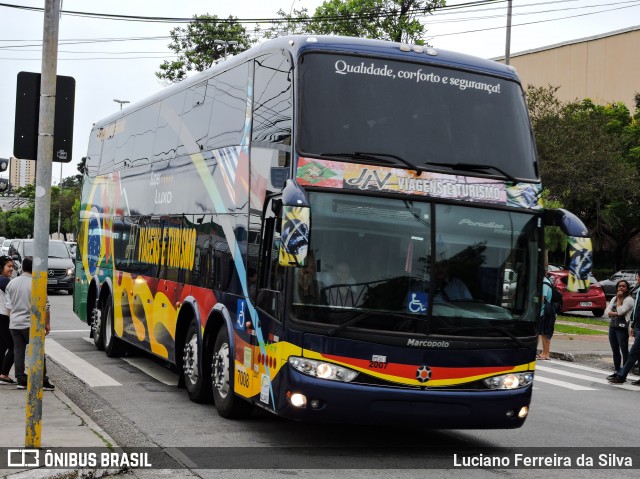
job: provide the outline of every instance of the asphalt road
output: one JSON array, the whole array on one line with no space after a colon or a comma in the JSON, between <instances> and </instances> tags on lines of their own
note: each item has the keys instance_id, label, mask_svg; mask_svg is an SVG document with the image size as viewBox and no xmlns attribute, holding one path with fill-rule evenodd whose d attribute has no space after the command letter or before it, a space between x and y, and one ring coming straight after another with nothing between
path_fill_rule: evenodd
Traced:
<instances>
[{"instance_id":1,"label":"asphalt road","mask_svg":"<svg viewBox=\"0 0 640 479\"><path fill-rule=\"evenodd\" d=\"M52 310L52 331L46 347L47 354L59 347L71 351L79 360L56 365L54 355L49 374L60 389L122 446L163 448L162 460L168 469L178 463L192 465L192 473L202 477L281 477L284 469L305 477L408 477L442 476L440 469L447 468L458 477L540 477L542 470L528 467L513 469L502 467L463 469L453 465L453 454L488 454L500 447L503 454L580 455L596 457L637 443L640 435L635 413L640 399L640 388L628 385L614 387L603 380L606 372L583 365L552 360L538 366L530 415L525 425L517 430L432 430L418 428L411 424L400 424L392 428L322 424L303 424L282 419L258 410L247 420L233 421L222 419L212 406L190 402L185 391L175 387L177 376L161 364L143 355L109 359L88 341L88 328L72 312L70 295L50 295ZM603 469L562 469L562 477L606 477L614 471ZM615 477L637 477L637 471L617 468ZM89 377L83 368L87 364L97 369ZM561 471L551 470L544 474L554 478ZM208 469L196 468L202 461L209 463ZM640 451L635 450L636 462L640 463Z\"/></svg>"}]
</instances>

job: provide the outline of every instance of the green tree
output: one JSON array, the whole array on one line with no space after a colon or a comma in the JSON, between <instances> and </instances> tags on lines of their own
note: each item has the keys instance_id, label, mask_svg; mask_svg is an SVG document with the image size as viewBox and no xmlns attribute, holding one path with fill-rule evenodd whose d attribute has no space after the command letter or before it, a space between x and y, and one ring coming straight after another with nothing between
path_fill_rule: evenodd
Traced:
<instances>
[{"instance_id":1,"label":"green tree","mask_svg":"<svg viewBox=\"0 0 640 479\"><path fill-rule=\"evenodd\" d=\"M429 14L436 8L445 6L446 2L441 0L329 0L317 8L308 27L308 32L318 34L332 34L370 38L419 44L424 44L423 36L426 30L425 26L419 18Z\"/></svg>"},{"instance_id":2,"label":"green tree","mask_svg":"<svg viewBox=\"0 0 640 479\"><path fill-rule=\"evenodd\" d=\"M34 226L34 205L30 204L29 206L13 210L7 212L7 222L8 228L11 233L10 237L19 238L24 238L33 237L34 231L33 224Z\"/></svg>"},{"instance_id":3,"label":"green tree","mask_svg":"<svg viewBox=\"0 0 640 479\"><path fill-rule=\"evenodd\" d=\"M227 19L220 19L215 15L204 14L199 16L194 14L193 22L189 23L186 28L178 27L171 30L170 35L172 40L168 47L177 54L177 60L165 61L160 65L160 70L154 74L168 84L178 82L186 78L190 72L200 72L210 67L217 61L224 58L226 49L227 55L239 53L250 47L252 43L245 28L232 15ZM237 43L225 45L215 44L216 40Z\"/></svg>"},{"instance_id":4,"label":"green tree","mask_svg":"<svg viewBox=\"0 0 640 479\"><path fill-rule=\"evenodd\" d=\"M596 105L589 99L561 104L555 96L557 88L551 86L539 88L529 86L527 93L530 113L535 134L542 179L550 194L550 198L558 200L583 220L590 230L596 251L604 252L611 242L613 268L619 269L626 259L629 241L640 232L640 213L636 207L640 198L637 187L640 178L637 165L633 163L631 153L640 143L634 143L630 130L636 120L630 116L628 109L623 104Z\"/></svg>"}]
</instances>

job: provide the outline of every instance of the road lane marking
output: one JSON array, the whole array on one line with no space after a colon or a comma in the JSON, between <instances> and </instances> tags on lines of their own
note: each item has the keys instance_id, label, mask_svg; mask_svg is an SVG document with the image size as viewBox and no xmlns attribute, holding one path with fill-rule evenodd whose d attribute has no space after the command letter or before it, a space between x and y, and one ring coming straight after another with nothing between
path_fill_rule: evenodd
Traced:
<instances>
[{"instance_id":1,"label":"road lane marking","mask_svg":"<svg viewBox=\"0 0 640 479\"><path fill-rule=\"evenodd\" d=\"M158 381L170 386L178 386L178 378L176 374L168 369L159 365L153 361L145 358L120 358L122 359L139 370Z\"/></svg>"},{"instance_id":2,"label":"road lane marking","mask_svg":"<svg viewBox=\"0 0 640 479\"><path fill-rule=\"evenodd\" d=\"M50 334L67 333L73 333L80 332L85 333L90 331L90 329L84 329L80 330L54 330L50 331Z\"/></svg>"},{"instance_id":3,"label":"road lane marking","mask_svg":"<svg viewBox=\"0 0 640 479\"><path fill-rule=\"evenodd\" d=\"M534 382L539 382L546 383L574 390L581 391L594 391L598 389L578 385L567 382L539 376L540 375L536 375L534 381Z\"/></svg>"},{"instance_id":4,"label":"road lane marking","mask_svg":"<svg viewBox=\"0 0 640 479\"><path fill-rule=\"evenodd\" d=\"M609 383L606 379L602 378L595 378L591 376L583 375L548 367L542 366L536 366L536 371L540 370L546 372L563 376L567 376L572 378L585 380L623 389L634 391L640 391L640 389L636 386L632 386L624 384L613 384Z\"/></svg>"},{"instance_id":5,"label":"road lane marking","mask_svg":"<svg viewBox=\"0 0 640 479\"><path fill-rule=\"evenodd\" d=\"M83 359L79 357L49 337L45 343L45 353L58 363L62 365L77 377L92 387L111 386L123 386L120 383Z\"/></svg>"},{"instance_id":6,"label":"road lane marking","mask_svg":"<svg viewBox=\"0 0 640 479\"><path fill-rule=\"evenodd\" d=\"M129 358L123 357L121 359L130 364L149 376L169 386L177 386L178 382L178 378L175 373L157 364L151 360L144 358ZM83 339L93 345L94 343L92 338L84 337Z\"/></svg>"}]
</instances>

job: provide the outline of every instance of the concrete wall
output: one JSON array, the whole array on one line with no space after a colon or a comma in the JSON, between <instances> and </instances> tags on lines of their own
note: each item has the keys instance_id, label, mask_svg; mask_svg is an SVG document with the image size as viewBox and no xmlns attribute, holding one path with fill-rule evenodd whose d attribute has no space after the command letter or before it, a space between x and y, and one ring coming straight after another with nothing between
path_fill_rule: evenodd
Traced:
<instances>
[{"instance_id":1,"label":"concrete wall","mask_svg":"<svg viewBox=\"0 0 640 479\"><path fill-rule=\"evenodd\" d=\"M613 102L624 102L633 115L635 110L634 95L640 92L640 26L633 28L598 36L511 55L510 64L516 68L525 87L530 84L538 87L550 85L560 86L557 95L561 101L571 101L589 98L596 104L605 104Z\"/></svg>"}]
</instances>

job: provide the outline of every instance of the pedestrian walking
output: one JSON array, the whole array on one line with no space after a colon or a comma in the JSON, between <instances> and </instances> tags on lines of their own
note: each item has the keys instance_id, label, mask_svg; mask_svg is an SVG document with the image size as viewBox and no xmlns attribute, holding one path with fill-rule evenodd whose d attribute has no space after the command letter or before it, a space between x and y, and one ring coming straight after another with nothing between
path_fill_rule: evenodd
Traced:
<instances>
[{"instance_id":1,"label":"pedestrian walking","mask_svg":"<svg viewBox=\"0 0 640 479\"><path fill-rule=\"evenodd\" d=\"M634 337L634 342L629 351L627 360L625 361L621 370L613 375L608 377L609 381L614 384L621 384L625 382L627 376L636 363L640 358L640 289L636 290L635 304L632 315L631 335ZM640 386L640 380L636 380L630 384ZM637 274L637 284L640 284L640 273Z\"/></svg>"},{"instance_id":2,"label":"pedestrian walking","mask_svg":"<svg viewBox=\"0 0 640 479\"><path fill-rule=\"evenodd\" d=\"M610 302L605 312L605 316L610 317L609 332L609 340L613 355L614 367L614 373L606 379L613 380L621 370L621 366L627 362L629 353L628 345L629 335L628 327L629 323L629 318L634 307L633 297L631 296L629 283L625 280L619 280L616 285L617 294Z\"/></svg>"},{"instance_id":3,"label":"pedestrian walking","mask_svg":"<svg viewBox=\"0 0 640 479\"><path fill-rule=\"evenodd\" d=\"M22 260L22 275L11 280L5 290L5 304L10 316L10 329L14 344L15 375L17 383L17 389L26 389L28 376L25 371L25 358L26 348L29 341L29 334L31 322L32 269L33 262L32 257L28 256ZM46 360L44 364L43 389L49 391L54 390L55 386L51 384L46 374ZM50 333L50 323L49 302L47 301L45 316L45 335Z\"/></svg>"},{"instance_id":4,"label":"pedestrian walking","mask_svg":"<svg viewBox=\"0 0 640 479\"><path fill-rule=\"evenodd\" d=\"M9 374L14 362L14 345L11 333L9 327L9 313L5 305L5 290L11 279L13 272L13 261L11 257L7 256L1 256L0 259L0 385L8 385L15 384L14 380L10 378Z\"/></svg>"}]
</instances>

